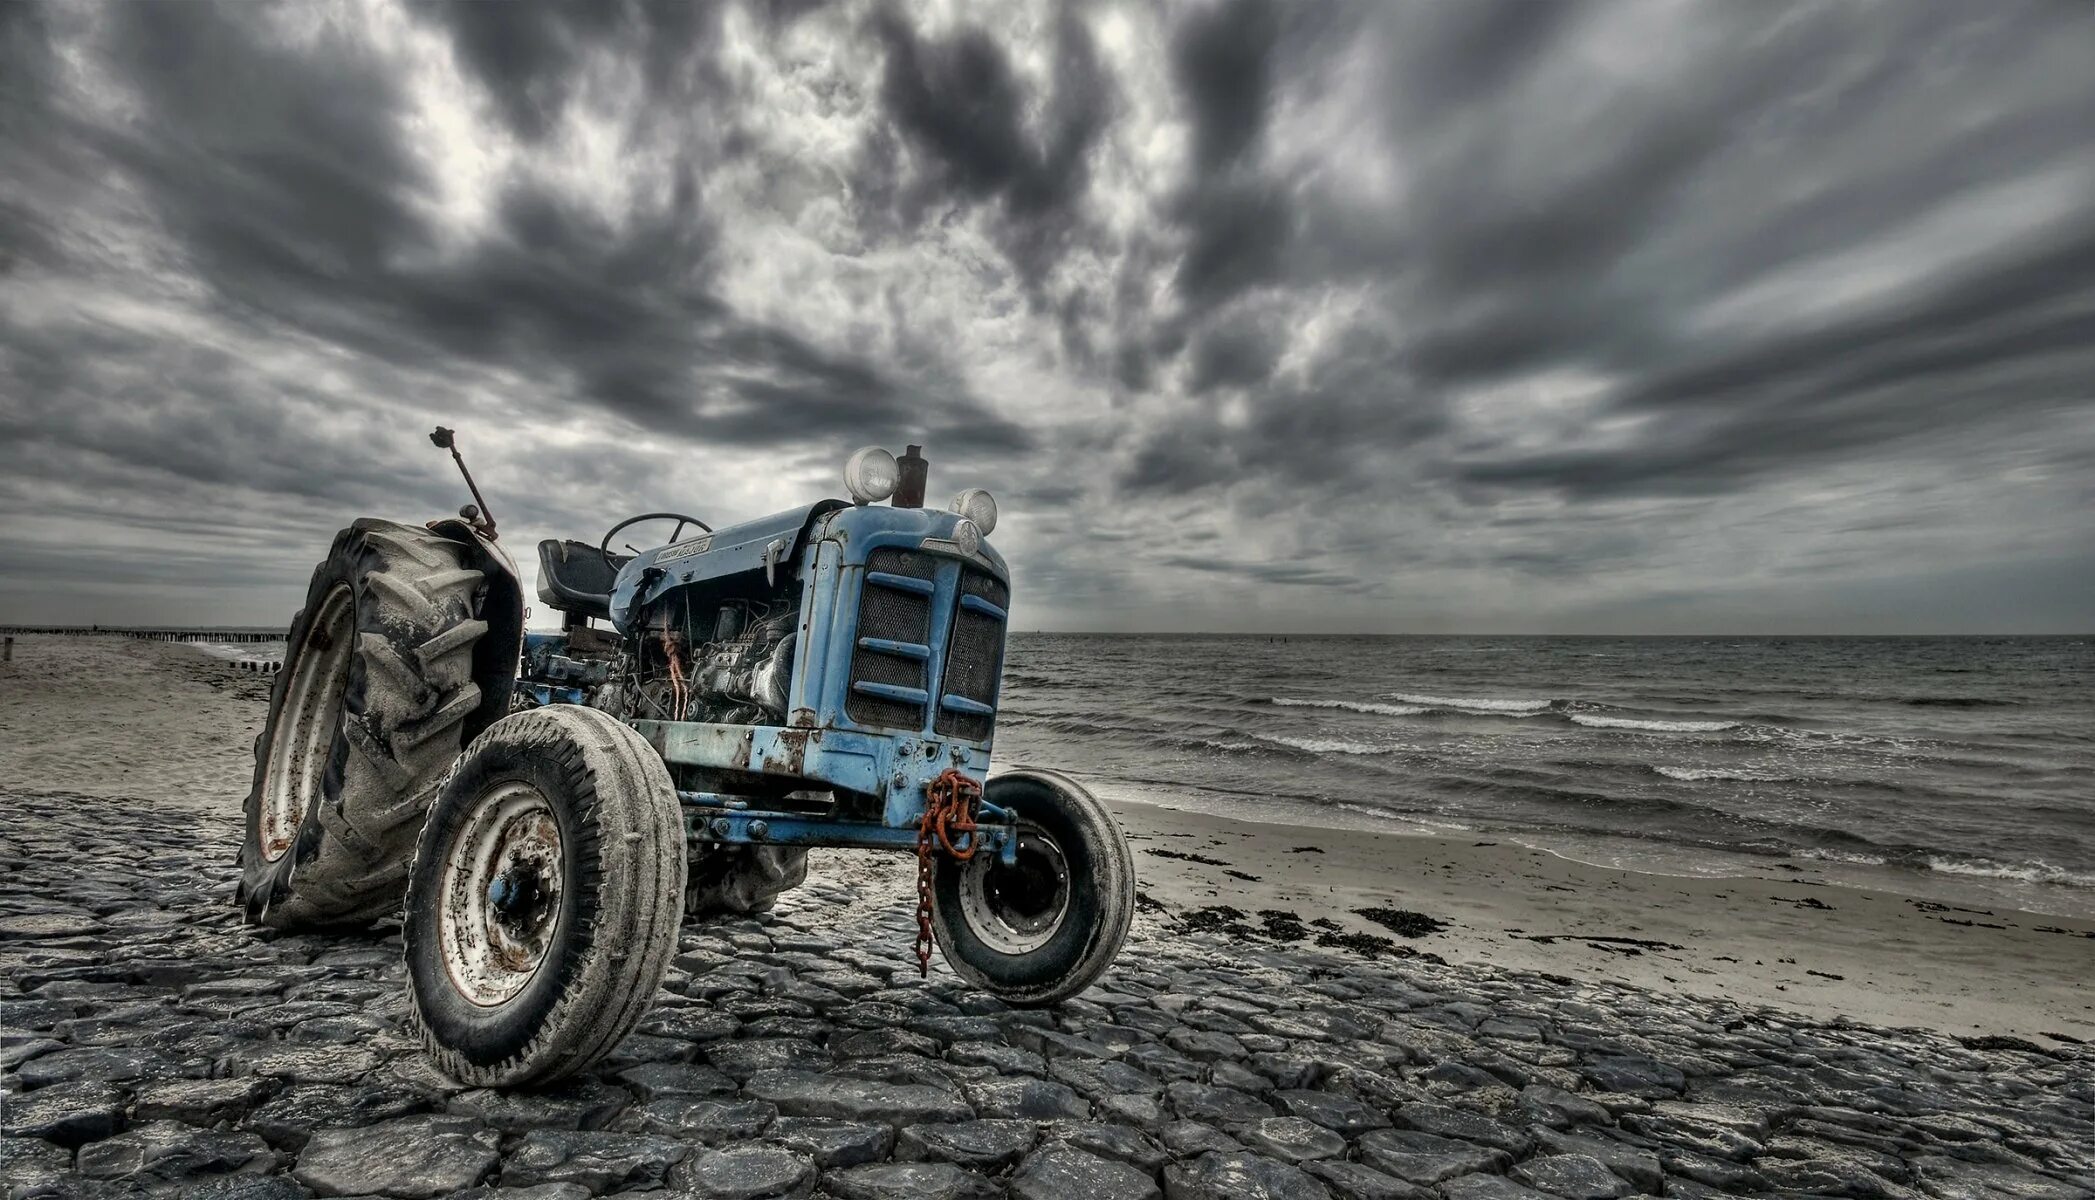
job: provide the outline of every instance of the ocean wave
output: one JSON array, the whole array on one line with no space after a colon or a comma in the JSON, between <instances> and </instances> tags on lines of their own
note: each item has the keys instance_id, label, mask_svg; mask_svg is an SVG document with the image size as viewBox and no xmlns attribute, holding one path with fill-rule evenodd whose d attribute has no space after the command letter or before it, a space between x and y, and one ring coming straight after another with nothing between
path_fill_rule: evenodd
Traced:
<instances>
[{"instance_id":1,"label":"ocean wave","mask_svg":"<svg viewBox=\"0 0 2095 1200\"><path fill-rule=\"evenodd\" d=\"M1386 698L1401 701L1406 704L1476 713L1515 714L1532 714L1548 710L1555 703L1550 700L1442 697L1407 693L1385 693Z\"/></svg>"},{"instance_id":2,"label":"ocean wave","mask_svg":"<svg viewBox=\"0 0 2095 1200\"><path fill-rule=\"evenodd\" d=\"M1312 754L1375 755L1392 752L1389 747L1376 746L1340 738L1298 738L1281 735L1255 734L1261 740Z\"/></svg>"},{"instance_id":3,"label":"ocean wave","mask_svg":"<svg viewBox=\"0 0 2095 1200\"><path fill-rule=\"evenodd\" d=\"M1411 716L1427 712L1426 708L1416 706L1383 704L1353 701L1275 697L1271 701L1275 706L1338 709L1370 714L1394 716Z\"/></svg>"},{"instance_id":4,"label":"ocean wave","mask_svg":"<svg viewBox=\"0 0 2095 1200\"><path fill-rule=\"evenodd\" d=\"M1790 857L1811 860L1874 867L1887 865L1888 859L1881 855L1846 851L1828 848L1804 847L1792 852Z\"/></svg>"},{"instance_id":5,"label":"ocean wave","mask_svg":"<svg viewBox=\"0 0 2095 1200\"><path fill-rule=\"evenodd\" d=\"M1653 770L1661 776L1685 782L1719 781L1760 782L1776 782L1791 781L1794 777L1735 768L1704 768L1665 766L1654 766Z\"/></svg>"},{"instance_id":6,"label":"ocean wave","mask_svg":"<svg viewBox=\"0 0 2095 1200\"><path fill-rule=\"evenodd\" d=\"M1700 721L1656 720L1607 716L1582 712L1568 714L1569 719L1576 724L1591 728L1618 730L1661 732L1702 733L1721 732L1738 728L1740 723L1731 721Z\"/></svg>"},{"instance_id":7,"label":"ocean wave","mask_svg":"<svg viewBox=\"0 0 2095 1200\"><path fill-rule=\"evenodd\" d=\"M1196 745L1202 748L1238 753L1260 750L1264 748L1259 742L1251 741L1203 738L1197 740Z\"/></svg>"},{"instance_id":8,"label":"ocean wave","mask_svg":"<svg viewBox=\"0 0 2095 1200\"><path fill-rule=\"evenodd\" d=\"M1981 858L1958 859L1930 856L1925 861L1929 870L1948 874L2050 884L2080 888L2095 888L2095 874L2075 872L2039 861L2029 863L2005 864Z\"/></svg>"}]
</instances>

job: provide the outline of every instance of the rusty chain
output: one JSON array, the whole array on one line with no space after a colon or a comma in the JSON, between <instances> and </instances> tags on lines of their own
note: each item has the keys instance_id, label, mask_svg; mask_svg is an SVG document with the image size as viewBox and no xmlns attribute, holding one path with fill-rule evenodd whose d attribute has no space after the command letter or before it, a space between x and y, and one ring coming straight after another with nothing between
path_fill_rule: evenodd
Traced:
<instances>
[{"instance_id":1,"label":"rusty chain","mask_svg":"<svg viewBox=\"0 0 2095 1200\"><path fill-rule=\"evenodd\" d=\"M961 863L972 858L976 850L976 804L982 792L981 785L955 768L948 768L926 786L926 805L917 827L918 891L916 953L921 977L927 977L934 938L932 924L933 889L932 880L934 848ZM966 835L965 845L956 844L955 835Z\"/></svg>"}]
</instances>

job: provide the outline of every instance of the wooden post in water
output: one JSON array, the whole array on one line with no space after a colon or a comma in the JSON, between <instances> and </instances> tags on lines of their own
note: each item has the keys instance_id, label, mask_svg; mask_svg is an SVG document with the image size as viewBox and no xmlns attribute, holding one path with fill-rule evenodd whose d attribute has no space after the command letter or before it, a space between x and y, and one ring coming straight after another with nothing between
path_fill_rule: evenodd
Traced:
<instances>
[{"instance_id":1,"label":"wooden post in water","mask_svg":"<svg viewBox=\"0 0 2095 1200\"><path fill-rule=\"evenodd\" d=\"M4 647L0 647L0 662L11 662L15 638L7 635L4 640Z\"/></svg>"}]
</instances>

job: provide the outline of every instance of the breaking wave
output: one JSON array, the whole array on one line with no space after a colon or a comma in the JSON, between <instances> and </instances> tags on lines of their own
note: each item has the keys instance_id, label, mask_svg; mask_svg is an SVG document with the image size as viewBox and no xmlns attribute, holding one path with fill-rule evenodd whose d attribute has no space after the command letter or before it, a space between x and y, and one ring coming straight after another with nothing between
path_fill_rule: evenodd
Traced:
<instances>
[{"instance_id":1,"label":"breaking wave","mask_svg":"<svg viewBox=\"0 0 2095 1200\"><path fill-rule=\"evenodd\" d=\"M1778 782L1791 780L1793 777L1735 768L1702 768L1667 766L1657 766L1652 769L1661 776L1685 782L1716 781L1761 782Z\"/></svg>"},{"instance_id":2,"label":"breaking wave","mask_svg":"<svg viewBox=\"0 0 2095 1200\"><path fill-rule=\"evenodd\" d=\"M1413 705L1479 713L1520 714L1524 715L1542 712L1551 708L1555 702L1547 700L1444 697L1406 693L1386 693L1387 698Z\"/></svg>"},{"instance_id":3,"label":"breaking wave","mask_svg":"<svg viewBox=\"0 0 2095 1200\"><path fill-rule=\"evenodd\" d=\"M1603 729L1656 732L1707 733L1727 731L1738 728L1739 723L1731 721L1703 721L1657 720L1606 716L1580 712L1567 714L1572 723L1587 727Z\"/></svg>"},{"instance_id":4,"label":"breaking wave","mask_svg":"<svg viewBox=\"0 0 2095 1200\"><path fill-rule=\"evenodd\" d=\"M1409 716L1423 714L1427 709L1419 706L1382 704L1369 702L1275 697L1270 702L1276 706L1336 709L1372 714L1394 716Z\"/></svg>"},{"instance_id":5,"label":"breaking wave","mask_svg":"<svg viewBox=\"0 0 2095 1200\"><path fill-rule=\"evenodd\" d=\"M1371 745L1340 738L1299 738L1282 735L1256 734L1261 740L1313 754L1373 755L1389 753L1391 748Z\"/></svg>"}]
</instances>

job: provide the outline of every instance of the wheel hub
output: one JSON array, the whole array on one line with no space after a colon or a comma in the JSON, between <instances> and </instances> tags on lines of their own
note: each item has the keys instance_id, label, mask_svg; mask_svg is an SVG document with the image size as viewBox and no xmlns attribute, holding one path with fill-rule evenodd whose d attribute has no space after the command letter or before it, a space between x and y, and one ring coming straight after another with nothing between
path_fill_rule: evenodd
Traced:
<instances>
[{"instance_id":1,"label":"wheel hub","mask_svg":"<svg viewBox=\"0 0 2095 1200\"><path fill-rule=\"evenodd\" d=\"M440 939L447 973L460 994L476 1005L491 1007L506 1002L524 989L548 954L559 923L565 853L557 820L546 797L525 783L509 782L496 785L475 807L446 853L439 914Z\"/></svg>"},{"instance_id":2,"label":"wheel hub","mask_svg":"<svg viewBox=\"0 0 2095 1200\"><path fill-rule=\"evenodd\" d=\"M990 947L1006 954L1028 953L1047 943L1059 930L1068 913L1070 894L1069 867L1060 846L1043 832L1030 826L1021 828L1012 864L1006 864L999 855L984 853L966 862L960 888L962 913L974 934Z\"/></svg>"}]
</instances>

